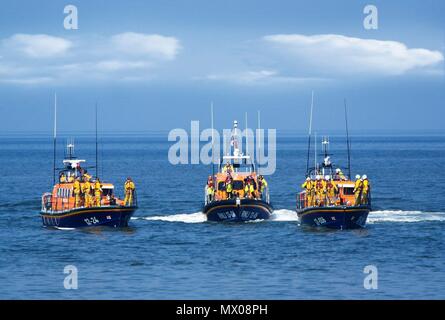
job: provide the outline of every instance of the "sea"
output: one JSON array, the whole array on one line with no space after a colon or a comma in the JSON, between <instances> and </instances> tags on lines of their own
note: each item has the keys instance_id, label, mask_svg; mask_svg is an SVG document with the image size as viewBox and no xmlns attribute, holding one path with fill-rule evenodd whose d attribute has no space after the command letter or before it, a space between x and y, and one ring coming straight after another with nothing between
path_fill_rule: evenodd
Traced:
<instances>
[{"instance_id":1,"label":"sea","mask_svg":"<svg viewBox=\"0 0 445 320\"><path fill-rule=\"evenodd\" d=\"M202 210L204 198L204 185L213 168L204 164L172 164L167 156L172 143L163 132L111 133L100 135L96 166L95 137L87 133L60 135L57 145L57 166L61 168L66 140L71 137L75 138L75 152L78 157L86 160L86 170L114 184L118 195L123 195L123 184L127 176L131 176L136 184L139 208L127 227L122 229L101 228L61 230L43 227L39 214L42 194L51 190L53 182L53 141L50 133L0 133L0 299L303 299L445 299L445 293L445 133L378 134L351 134L351 175L368 174L372 187L372 209L365 228L358 230L328 230L307 228L300 225L295 211L296 195L305 176L307 161L307 137L302 134L277 132L275 173L266 177L274 210L270 220L241 223L223 223L207 222ZM330 138L330 151L333 162L348 171L345 136L335 135ZM311 151L310 164L314 162L315 152Z\"/></svg>"}]
</instances>

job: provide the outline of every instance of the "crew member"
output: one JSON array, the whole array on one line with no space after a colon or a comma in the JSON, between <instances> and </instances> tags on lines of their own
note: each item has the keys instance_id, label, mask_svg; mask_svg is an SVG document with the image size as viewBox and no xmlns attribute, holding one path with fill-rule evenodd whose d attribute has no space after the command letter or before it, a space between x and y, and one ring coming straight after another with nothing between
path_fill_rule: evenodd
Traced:
<instances>
[{"instance_id":1,"label":"crew member","mask_svg":"<svg viewBox=\"0 0 445 320\"><path fill-rule=\"evenodd\" d=\"M337 168L336 170L336 174L335 178L336 176L335 180L346 180L346 177L345 176L340 168Z\"/></svg>"},{"instance_id":2,"label":"crew member","mask_svg":"<svg viewBox=\"0 0 445 320\"><path fill-rule=\"evenodd\" d=\"M251 198L255 199L256 198L255 189L254 183L253 180L252 180L249 187L249 191L251 196Z\"/></svg>"},{"instance_id":3,"label":"crew member","mask_svg":"<svg viewBox=\"0 0 445 320\"><path fill-rule=\"evenodd\" d=\"M214 195L215 191L213 185L212 183L212 185L208 185L207 188L207 196L208 202L212 202L214 198Z\"/></svg>"},{"instance_id":4,"label":"crew member","mask_svg":"<svg viewBox=\"0 0 445 320\"><path fill-rule=\"evenodd\" d=\"M246 198L255 198L255 189L253 184L251 180L247 180L247 181L245 185L244 192Z\"/></svg>"},{"instance_id":5,"label":"crew member","mask_svg":"<svg viewBox=\"0 0 445 320\"><path fill-rule=\"evenodd\" d=\"M213 177L210 175L208 178L207 185L209 186L213 186Z\"/></svg>"},{"instance_id":6,"label":"crew member","mask_svg":"<svg viewBox=\"0 0 445 320\"><path fill-rule=\"evenodd\" d=\"M132 205L133 201L133 197L135 189L135 185L131 178L132 177L128 177L124 185L125 198L124 199L124 205Z\"/></svg>"},{"instance_id":7,"label":"crew member","mask_svg":"<svg viewBox=\"0 0 445 320\"><path fill-rule=\"evenodd\" d=\"M366 175L363 175L361 181L362 179L362 188L361 203L364 204L368 204L368 196L370 188L370 184L368 179Z\"/></svg>"},{"instance_id":8,"label":"crew member","mask_svg":"<svg viewBox=\"0 0 445 320\"><path fill-rule=\"evenodd\" d=\"M75 208L76 208L80 206L80 202L81 186L79 179L80 178L76 178L73 185L73 191L75 198Z\"/></svg>"},{"instance_id":9,"label":"crew member","mask_svg":"<svg viewBox=\"0 0 445 320\"><path fill-rule=\"evenodd\" d=\"M64 173L61 174L59 179L60 183L66 183L67 182L66 177Z\"/></svg>"},{"instance_id":10,"label":"crew member","mask_svg":"<svg viewBox=\"0 0 445 320\"><path fill-rule=\"evenodd\" d=\"M267 189L268 185L268 184L265 178L261 175L259 177L258 184L258 188L260 191L261 197L263 193L266 187Z\"/></svg>"},{"instance_id":11,"label":"crew member","mask_svg":"<svg viewBox=\"0 0 445 320\"><path fill-rule=\"evenodd\" d=\"M232 180L230 176L228 176L226 182L226 188L227 198L230 199L232 198L233 187Z\"/></svg>"},{"instance_id":12,"label":"crew member","mask_svg":"<svg viewBox=\"0 0 445 320\"><path fill-rule=\"evenodd\" d=\"M225 173L232 173L233 171L233 167L230 163L229 160L223 168L222 172Z\"/></svg>"},{"instance_id":13,"label":"crew member","mask_svg":"<svg viewBox=\"0 0 445 320\"><path fill-rule=\"evenodd\" d=\"M355 201L354 206L356 206L360 205L361 200L361 196L363 185L360 175L356 175L355 187L354 188L353 193L354 191Z\"/></svg>"},{"instance_id":14,"label":"crew member","mask_svg":"<svg viewBox=\"0 0 445 320\"><path fill-rule=\"evenodd\" d=\"M326 184L324 180L322 179L320 175L317 175L316 178L316 183L315 190L317 197L317 205L319 206L323 205L323 202L326 190Z\"/></svg>"},{"instance_id":15,"label":"crew member","mask_svg":"<svg viewBox=\"0 0 445 320\"><path fill-rule=\"evenodd\" d=\"M88 174L89 173L85 170L83 175L84 179L85 179L89 181L91 180L92 176Z\"/></svg>"},{"instance_id":16,"label":"crew member","mask_svg":"<svg viewBox=\"0 0 445 320\"><path fill-rule=\"evenodd\" d=\"M102 188L99 178L97 178L94 185L94 200L95 206L99 207L101 206L101 202L102 192L103 191Z\"/></svg>"},{"instance_id":17,"label":"crew member","mask_svg":"<svg viewBox=\"0 0 445 320\"><path fill-rule=\"evenodd\" d=\"M82 191L84 195L84 207L90 207L91 205L92 200L91 189L91 185L88 178L86 177L83 179L85 180L82 186Z\"/></svg>"},{"instance_id":18,"label":"crew member","mask_svg":"<svg viewBox=\"0 0 445 320\"><path fill-rule=\"evenodd\" d=\"M306 199L307 201L306 206L308 207L313 206L314 196L315 190L314 185L315 187L315 182L312 181L310 177L307 177L305 181L302 185L301 187L306 190Z\"/></svg>"},{"instance_id":19,"label":"crew member","mask_svg":"<svg viewBox=\"0 0 445 320\"><path fill-rule=\"evenodd\" d=\"M328 204L331 205L335 204L335 196L338 191L338 187L337 186L329 177L330 176L326 176L326 189Z\"/></svg>"}]
</instances>

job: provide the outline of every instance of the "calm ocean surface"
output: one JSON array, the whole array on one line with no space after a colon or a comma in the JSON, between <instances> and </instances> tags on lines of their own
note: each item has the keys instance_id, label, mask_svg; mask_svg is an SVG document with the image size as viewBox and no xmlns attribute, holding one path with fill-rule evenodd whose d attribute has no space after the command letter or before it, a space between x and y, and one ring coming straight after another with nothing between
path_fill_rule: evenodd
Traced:
<instances>
[{"instance_id":1,"label":"calm ocean surface","mask_svg":"<svg viewBox=\"0 0 445 320\"><path fill-rule=\"evenodd\" d=\"M207 223L201 211L203 199L203 186L210 171L207 165L171 165L166 157L171 144L163 134L116 135L102 136L100 147L100 177L115 184L121 196L126 176L132 176L136 183L140 208L127 229L56 230L43 228L39 215L41 194L51 189L52 138L44 135L0 135L0 299L305 299L406 299L445 299L445 174L443 168L445 157L445 136L353 136L352 141L352 172L369 175L373 188L373 207L366 229L355 231L315 231L299 227L295 212L295 195L304 176L306 164L306 136L281 135L278 130L277 153L277 170L268 180L275 209L272 220L240 224ZM94 138L83 136L76 138L76 154L94 166ZM364 269L368 264L378 267L378 290L366 290L363 285ZM65 265L75 265L78 270L78 290L66 290L63 285ZM345 163L346 156L343 137L331 137L331 150L336 163ZM62 159L64 141L60 141L58 164Z\"/></svg>"}]
</instances>

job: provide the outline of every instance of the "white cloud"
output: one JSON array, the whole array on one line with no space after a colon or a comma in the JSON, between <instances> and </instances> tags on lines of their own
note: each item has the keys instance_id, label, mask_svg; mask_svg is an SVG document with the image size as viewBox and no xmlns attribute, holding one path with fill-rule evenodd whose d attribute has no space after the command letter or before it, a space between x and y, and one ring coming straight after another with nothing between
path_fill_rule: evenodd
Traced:
<instances>
[{"instance_id":1,"label":"white cloud","mask_svg":"<svg viewBox=\"0 0 445 320\"><path fill-rule=\"evenodd\" d=\"M422 48L408 48L403 42L356 38L333 34L326 34L309 36L297 34L278 34L264 36L263 40L279 54L286 64L290 64L300 70L326 73L353 74L359 73L364 74L399 75L414 70L433 68L444 60L443 53Z\"/></svg>"},{"instance_id":2,"label":"white cloud","mask_svg":"<svg viewBox=\"0 0 445 320\"><path fill-rule=\"evenodd\" d=\"M117 71L134 69L138 69L147 68L153 65L149 62L145 61L132 61L110 60L103 60L105 61L100 61L95 65L96 69L104 71Z\"/></svg>"},{"instance_id":3,"label":"white cloud","mask_svg":"<svg viewBox=\"0 0 445 320\"><path fill-rule=\"evenodd\" d=\"M243 85L263 85L272 84L299 83L311 81L325 81L328 79L305 77L298 77L286 76L280 75L277 71L273 70L255 70L251 71L237 72L232 73L212 74L203 78L207 80L221 81L233 83ZM202 78L198 78L198 80L202 80Z\"/></svg>"},{"instance_id":4,"label":"white cloud","mask_svg":"<svg viewBox=\"0 0 445 320\"><path fill-rule=\"evenodd\" d=\"M70 83L82 83L98 81L139 81L143 82L156 77L156 69L160 69L168 61L172 61L177 55L180 48L179 42L176 38L153 34L140 34L128 32L114 35L109 37L79 38L72 40L41 34L37 35L23 34L17 34L0 41L0 82L22 84L30 84L53 83L57 84Z\"/></svg>"},{"instance_id":5,"label":"white cloud","mask_svg":"<svg viewBox=\"0 0 445 320\"><path fill-rule=\"evenodd\" d=\"M178 53L180 46L179 40L173 37L168 37L156 34L144 34L129 32L121 33L113 36L111 40L116 49L122 52L133 55L145 55L168 59L174 59Z\"/></svg>"},{"instance_id":6,"label":"white cloud","mask_svg":"<svg viewBox=\"0 0 445 320\"><path fill-rule=\"evenodd\" d=\"M16 34L11 37L3 41L3 45L7 47L12 51L17 51L31 58L49 58L59 56L65 54L72 46L72 42L63 38L51 36L44 34L38 34L34 35L26 34Z\"/></svg>"}]
</instances>

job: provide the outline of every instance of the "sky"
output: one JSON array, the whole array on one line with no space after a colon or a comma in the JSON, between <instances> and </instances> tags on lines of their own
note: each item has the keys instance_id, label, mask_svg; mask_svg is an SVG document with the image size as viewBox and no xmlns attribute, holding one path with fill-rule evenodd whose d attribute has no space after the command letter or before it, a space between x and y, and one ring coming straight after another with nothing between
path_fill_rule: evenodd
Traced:
<instances>
[{"instance_id":1,"label":"sky","mask_svg":"<svg viewBox=\"0 0 445 320\"><path fill-rule=\"evenodd\" d=\"M347 1L251 1L218 0L160 1L60 1L56 0L26 1L3 1L0 10L0 132L50 132L52 128L54 94L57 93L59 131L94 131L94 105L99 105L99 128L103 132L166 131L176 128L190 129L190 120L200 120L203 128L210 126L210 102L214 103L216 127L229 128L233 119L243 120L246 111L249 116L249 123L254 126L257 110L261 111L263 127L281 130L307 131L312 90L314 93L314 130L342 130L344 126L343 102L346 98L351 130L411 131L443 130L445 91L444 47L445 39L445 3L439 0ZM364 8L370 4L378 9L378 29L364 29ZM64 29L66 5L75 5L78 15L78 30Z\"/></svg>"}]
</instances>

